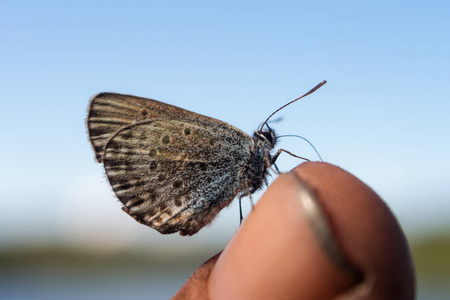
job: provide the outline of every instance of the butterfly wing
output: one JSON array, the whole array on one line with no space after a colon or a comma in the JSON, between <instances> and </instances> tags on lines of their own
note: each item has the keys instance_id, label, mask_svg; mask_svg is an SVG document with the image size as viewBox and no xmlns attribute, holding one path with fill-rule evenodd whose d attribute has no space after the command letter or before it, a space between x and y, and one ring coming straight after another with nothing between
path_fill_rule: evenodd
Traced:
<instances>
[{"instance_id":1,"label":"butterfly wing","mask_svg":"<svg viewBox=\"0 0 450 300\"><path fill-rule=\"evenodd\" d=\"M160 102L156 100L127 95L112 93L100 93L91 99L88 110L87 124L89 139L94 150L97 162L102 162L105 146L109 139L121 128L134 123L145 120L162 119L178 119L193 120L200 119L205 121L208 117L171 105Z\"/></svg>"},{"instance_id":2,"label":"butterfly wing","mask_svg":"<svg viewBox=\"0 0 450 300\"><path fill-rule=\"evenodd\" d=\"M183 235L192 235L210 222L220 210L231 202L235 196L245 188L246 177L244 173L245 167L250 158L254 144L252 138L235 127L218 120L210 119L206 120L159 120L145 121L125 127L116 132L108 142L104 154L104 164L107 176L115 193L123 205L123 210L140 222L166 234L179 231Z\"/></svg>"}]
</instances>

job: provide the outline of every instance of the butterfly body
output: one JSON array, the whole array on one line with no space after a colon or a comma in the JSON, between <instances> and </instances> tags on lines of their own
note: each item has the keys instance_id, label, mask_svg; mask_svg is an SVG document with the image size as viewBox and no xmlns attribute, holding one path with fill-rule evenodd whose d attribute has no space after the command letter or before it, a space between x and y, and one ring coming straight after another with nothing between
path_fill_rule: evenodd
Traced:
<instances>
[{"instance_id":1,"label":"butterfly body","mask_svg":"<svg viewBox=\"0 0 450 300\"><path fill-rule=\"evenodd\" d=\"M151 99L111 93L102 93L93 98L89 106L87 122L89 137L98 162L103 162L108 179L116 195L123 205L123 210L139 222L151 227L164 234L178 232L182 235L193 235L210 222L216 215L236 197L250 195L263 186L267 175L267 169L273 163L270 153L277 141L272 129L267 131L259 130L251 137L237 128L224 122Z\"/></svg>"}]
</instances>

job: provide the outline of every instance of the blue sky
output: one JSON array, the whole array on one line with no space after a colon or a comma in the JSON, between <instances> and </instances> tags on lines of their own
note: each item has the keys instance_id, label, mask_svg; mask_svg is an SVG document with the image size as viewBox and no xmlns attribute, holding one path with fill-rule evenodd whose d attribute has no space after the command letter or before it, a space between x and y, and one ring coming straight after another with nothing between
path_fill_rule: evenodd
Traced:
<instances>
[{"instance_id":1,"label":"blue sky","mask_svg":"<svg viewBox=\"0 0 450 300\"><path fill-rule=\"evenodd\" d=\"M83 241L88 244L106 233L113 239L149 236L153 239L176 241L183 238L161 237L155 232L136 223L122 212L107 185L101 166L96 164L87 139L84 121L89 97L104 90L153 98L226 121L250 133L275 109L307 91L322 80L329 81L320 91L278 113L283 120L273 125L279 134L297 134L307 137L318 149L324 159L354 173L377 191L397 215L407 234L412 236L435 229L449 230L450 196L449 184L450 112L449 90L450 74L449 3L445 1L378 1L374 3L358 1L317 1L306 3L295 1L129 1L125 3L117 1L1 1L0 92L0 137L3 142L0 152L0 190L3 208L0 212L0 245L22 244L28 241ZM231 236L237 225L238 208L235 204L199 236ZM278 145L300 155L316 158L310 148L300 140L286 138ZM289 157L281 157L280 165L286 172L300 162Z\"/></svg>"}]
</instances>

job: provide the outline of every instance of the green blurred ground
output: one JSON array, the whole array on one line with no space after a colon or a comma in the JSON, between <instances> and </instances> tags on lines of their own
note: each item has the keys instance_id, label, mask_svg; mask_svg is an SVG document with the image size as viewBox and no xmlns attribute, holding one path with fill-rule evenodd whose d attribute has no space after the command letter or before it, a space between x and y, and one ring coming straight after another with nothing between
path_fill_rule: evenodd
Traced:
<instances>
[{"instance_id":1,"label":"green blurred ground","mask_svg":"<svg viewBox=\"0 0 450 300\"><path fill-rule=\"evenodd\" d=\"M30 282L30 278L38 277L50 284L62 276L67 276L67 281L89 278L90 283L95 285L95 281L100 277L105 285L110 275L125 281L127 277L138 278L144 278L149 283L162 276L169 278L178 277L167 289L167 295L173 294L199 265L220 250L212 248L201 251L171 252L166 250L142 249L132 251L128 250L111 252L99 251L84 251L50 246L46 248L27 248L3 250L0 254L0 285L7 285L12 283L19 287L24 279ZM450 299L450 232L436 233L410 240L411 249L417 273L419 299Z\"/></svg>"},{"instance_id":2,"label":"green blurred ground","mask_svg":"<svg viewBox=\"0 0 450 300\"><path fill-rule=\"evenodd\" d=\"M419 285L423 283L429 286L435 286L448 291L450 300L450 232L444 232L442 233L434 233L423 237L411 243L411 250L416 268Z\"/></svg>"}]
</instances>

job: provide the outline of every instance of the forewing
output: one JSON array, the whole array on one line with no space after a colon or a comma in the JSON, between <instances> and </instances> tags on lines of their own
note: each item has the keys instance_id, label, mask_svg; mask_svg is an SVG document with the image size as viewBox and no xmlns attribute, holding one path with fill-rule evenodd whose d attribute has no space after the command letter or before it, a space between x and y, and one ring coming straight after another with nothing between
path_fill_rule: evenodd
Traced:
<instances>
[{"instance_id":1,"label":"forewing","mask_svg":"<svg viewBox=\"0 0 450 300\"><path fill-rule=\"evenodd\" d=\"M104 158L104 164L107 176L115 193L124 206L123 210L140 222L156 229L160 232L166 234L179 231L184 235L192 235L212 220L216 214L234 198L244 187L245 177L243 173L252 151L253 141L248 135L236 128L223 122L211 119L207 122L197 121L158 120L141 122L121 129L107 143Z\"/></svg>"},{"instance_id":2,"label":"forewing","mask_svg":"<svg viewBox=\"0 0 450 300\"><path fill-rule=\"evenodd\" d=\"M171 105L160 102L156 100L127 95L112 93L102 93L93 97L90 102L88 109L87 124L89 139L94 150L97 161L102 163L105 146L111 136L123 127L145 120L162 119L183 119L187 120L204 119L209 118L190 111Z\"/></svg>"}]
</instances>

